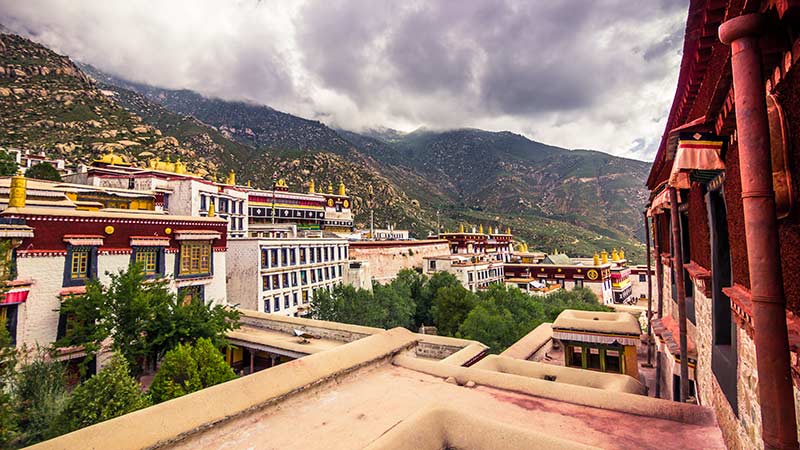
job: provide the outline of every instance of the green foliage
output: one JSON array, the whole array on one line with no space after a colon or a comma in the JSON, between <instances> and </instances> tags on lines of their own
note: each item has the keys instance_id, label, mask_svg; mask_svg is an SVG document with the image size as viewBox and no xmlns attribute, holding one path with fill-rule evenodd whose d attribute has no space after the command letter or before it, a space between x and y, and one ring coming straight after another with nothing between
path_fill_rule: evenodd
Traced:
<instances>
[{"instance_id":1,"label":"green foliage","mask_svg":"<svg viewBox=\"0 0 800 450\"><path fill-rule=\"evenodd\" d=\"M14 396L21 434L16 442L22 446L31 445L56 436L60 434L57 420L68 398L64 366L60 363L52 360L43 349L39 349L30 359L23 362L15 381Z\"/></svg>"},{"instance_id":2,"label":"green foliage","mask_svg":"<svg viewBox=\"0 0 800 450\"><path fill-rule=\"evenodd\" d=\"M428 310L430 309L429 303L427 306L420 300L423 296L424 289L428 279L425 275L420 273L413 269L407 268L400 271L392 284L399 286L404 284L407 288L411 297L415 302L414 325L417 328L424 323L429 325L432 323L429 319L426 323L424 319L429 318Z\"/></svg>"},{"instance_id":3,"label":"green foliage","mask_svg":"<svg viewBox=\"0 0 800 450\"><path fill-rule=\"evenodd\" d=\"M223 356L210 339L200 338L195 345L187 345L179 344L173 349L167 352L150 388L150 393L153 399L157 403L179 397L186 394L236 378L235 374L225 361Z\"/></svg>"},{"instance_id":4,"label":"green foliage","mask_svg":"<svg viewBox=\"0 0 800 450\"><path fill-rule=\"evenodd\" d=\"M124 357L136 373L143 369L146 361L154 364L169 350L181 343L192 343L199 338L209 338L216 347L225 344L225 332L237 327L240 315L238 311L197 301L184 302L179 300L177 295L169 290L166 280L146 280L140 266L133 263L127 271L111 274L111 282L107 288L94 279L86 284L86 294L65 300L61 306L61 312L73 318L69 322L66 335L55 344L59 347L83 345L91 355L98 351L103 340L109 337L113 338L113 348Z\"/></svg>"},{"instance_id":5,"label":"green foliage","mask_svg":"<svg viewBox=\"0 0 800 450\"><path fill-rule=\"evenodd\" d=\"M413 326L413 318L416 310L416 306L412 297L410 287L403 281L394 280L393 282L387 285L374 284L373 289L373 302L377 304L382 313L380 321L377 326L384 328L404 327L409 328Z\"/></svg>"},{"instance_id":6,"label":"green foliage","mask_svg":"<svg viewBox=\"0 0 800 450\"><path fill-rule=\"evenodd\" d=\"M128 364L123 358L115 356L107 367L74 389L58 419L59 428L62 433L68 432L123 415L150 405L150 400L142 391L135 379L130 376Z\"/></svg>"},{"instance_id":7,"label":"green foliage","mask_svg":"<svg viewBox=\"0 0 800 450\"><path fill-rule=\"evenodd\" d=\"M6 327L6 322L5 318L0 318L0 448L9 448L11 441L17 436L18 428L17 418L13 407L11 390L14 384L15 370L17 362L17 352L11 341L11 337Z\"/></svg>"},{"instance_id":8,"label":"green foliage","mask_svg":"<svg viewBox=\"0 0 800 450\"><path fill-rule=\"evenodd\" d=\"M0 151L0 176L11 176L17 173L19 168L14 156L10 152L4 151Z\"/></svg>"},{"instance_id":9,"label":"green foliage","mask_svg":"<svg viewBox=\"0 0 800 450\"><path fill-rule=\"evenodd\" d=\"M382 322L383 313L379 310L379 306L374 300L372 292L347 285L340 285L335 287L329 292L325 290L319 290L315 293L311 305L311 314L313 318L323 320L367 326L379 327Z\"/></svg>"},{"instance_id":10,"label":"green foliage","mask_svg":"<svg viewBox=\"0 0 800 450\"><path fill-rule=\"evenodd\" d=\"M415 315L416 325L420 326L423 324L431 325L437 323L432 314L433 301L439 290L446 287L461 287L462 285L455 276L447 272L438 272L433 274L424 286L419 294L414 297L417 304L417 314Z\"/></svg>"},{"instance_id":11,"label":"green foliage","mask_svg":"<svg viewBox=\"0 0 800 450\"><path fill-rule=\"evenodd\" d=\"M51 164L46 162L42 162L35 165L29 168L25 173L25 177L34 179L56 181L62 181L61 175L59 173Z\"/></svg>"},{"instance_id":12,"label":"green foliage","mask_svg":"<svg viewBox=\"0 0 800 450\"><path fill-rule=\"evenodd\" d=\"M477 303L477 296L459 284L454 286L448 286L440 288L435 295L431 309L431 315L440 335L453 336L457 333L459 327L469 313Z\"/></svg>"}]
</instances>

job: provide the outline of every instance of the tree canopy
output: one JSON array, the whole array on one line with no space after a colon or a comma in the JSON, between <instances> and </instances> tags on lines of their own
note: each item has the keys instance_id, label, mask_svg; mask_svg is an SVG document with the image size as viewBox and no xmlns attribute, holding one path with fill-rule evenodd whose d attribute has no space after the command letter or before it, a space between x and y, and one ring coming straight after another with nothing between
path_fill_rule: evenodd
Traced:
<instances>
[{"instance_id":1,"label":"tree canopy","mask_svg":"<svg viewBox=\"0 0 800 450\"><path fill-rule=\"evenodd\" d=\"M149 406L151 402L148 396L142 393L139 385L134 378L130 375L127 361L121 357L115 356L107 367L102 369L97 375L93 376L73 390L58 420L60 431L65 433L113 418Z\"/></svg>"},{"instance_id":2,"label":"tree canopy","mask_svg":"<svg viewBox=\"0 0 800 450\"><path fill-rule=\"evenodd\" d=\"M96 354L105 338L112 337L112 348L125 358L135 373L144 368L145 361L155 364L169 350L181 343L192 343L199 338L209 338L216 347L225 344L225 332L238 327L239 312L219 305L213 306L198 300L185 302L169 289L166 279L147 280L138 264L132 264L127 270L112 274L110 284L105 286L95 279L87 282L85 294L69 298L62 302L60 312L72 318L68 322L66 335L55 344L59 347L83 345L88 354Z\"/></svg>"},{"instance_id":3,"label":"tree canopy","mask_svg":"<svg viewBox=\"0 0 800 450\"><path fill-rule=\"evenodd\" d=\"M234 371L225 361L222 354L214 345L210 339L200 337L194 345L189 344L185 345L179 344L173 349L167 352L150 388L150 393L154 401L158 403L236 378Z\"/></svg>"},{"instance_id":4,"label":"tree canopy","mask_svg":"<svg viewBox=\"0 0 800 450\"><path fill-rule=\"evenodd\" d=\"M34 179L54 181L63 181L57 169L47 162L42 162L32 166L25 171L25 177Z\"/></svg>"},{"instance_id":5,"label":"tree canopy","mask_svg":"<svg viewBox=\"0 0 800 450\"><path fill-rule=\"evenodd\" d=\"M18 173L19 167L14 156L9 152L0 150L0 176L12 176Z\"/></svg>"}]
</instances>

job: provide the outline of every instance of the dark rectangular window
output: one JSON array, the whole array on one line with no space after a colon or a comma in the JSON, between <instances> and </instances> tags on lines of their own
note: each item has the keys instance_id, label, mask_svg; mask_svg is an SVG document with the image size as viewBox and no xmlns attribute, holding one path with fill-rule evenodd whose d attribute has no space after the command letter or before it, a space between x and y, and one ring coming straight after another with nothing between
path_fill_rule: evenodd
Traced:
<instances>
[{"instance_id":1,"label":"dark rectangular window","mask_svg":"<svg viewBox=\"0 0 800 450\"><path fill-rule=\"evenodd\" d=\"M276 312L280 310L280 297L274 297L273 306L273 311Z\"/></svg>"},{"instance_id":2,"label":"dark rectangular window","mask_svg":"<svg viewBox=\"0 0 800 450\"><path fill-rule=\"evenodd\" d=\"M210 275L212 272L212 250L210 241L183 241L180 245L178 275L183 277L188 276L195 276Z\"/></svg>"},{"instance_id":3,"label":"dark rectangular window","mask_svg":"<svg viewBox=\"0 0 800 450\"><path fill-rule=\"evenodd\" d=\"M5 322L6 329L9 333L11 340L11 346L15 345L17 340L17 321L18 307L17 303L12 305L4 305L0 306L0 322Z\"/></svg>"},{"instance_id":4,"label":"dark rectangular window","mask_svg":"<svg viewBox=\"0 0 800 450\"><path fill-rule=\"evenodd\" d=\"M567 346L568 353L567 358L568 356L568 365L574 367L583 367L582 354L582 347L574 346Z\"/></svg>"},{"instance_id":5,"label":"dark rectangular window","mask_svg":"<svg viewBox=\"0 0 800 450\"><path fill-rule=\"evenodd\" d=\"M586 364L587 362L586 368L588 369L601 370L601 365L600 360L601 362L600 348L587 347Z\"/></svg>"},{"instance_id":6,"label":"dark rectangular window","mask_svg":"<svg viewBox=\"0 0 800 450\"><path fill-rule=\"evenodd\" d=\"M287 308L287 310L290 306L290 298L288 294L284 296L284 308Z\"/></svg>"},{"instance_id":7,"label":"dark rectangular window","mask_svg":"<svg viewBox=\"0 0 800 450\"><path fill-rule=\"evenodd\" d=\"M615 350L607 349L605 352L605 371L615 373L622 373L622 352L619 350Z\"/></svg>"},{"instance_id":8,"label":"dark rectangular window","mask_svg":"<svg viewBox=\"0 0 800 450\"><path fill-rule=\"evenodd\" d=\"M63 284L64 287L75 286L81 286L89 279L96 278L97 270L97 247L91 246L73 246L69 245L67 251L67 256L65 262L65 266Z\"/></svg>"},{"instance_id":9,"label":"dark rectangular window","mask_svg":"<svg viewBox=\"0 0 800 450\"><path fill-rule=\"evenodd\" d=\"M154 277L158 275L164 275L165 271L164 256L165 252L163 247L134 247L132 257L133 262L139 264L142 269L144 274L149 277Z\"/></svg>"}]
</instances>

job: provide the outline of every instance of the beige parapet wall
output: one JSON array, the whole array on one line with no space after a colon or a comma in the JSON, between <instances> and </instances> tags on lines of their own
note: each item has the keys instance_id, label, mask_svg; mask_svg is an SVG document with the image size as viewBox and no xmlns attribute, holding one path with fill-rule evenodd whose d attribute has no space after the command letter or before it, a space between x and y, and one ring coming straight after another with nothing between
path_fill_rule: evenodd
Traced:
<instances>
[{"instance_id":1,"label":"beige parapet wall","mask_svg":"<svg viewBox=\"0 0 800 450\"><path fill-rule=\"evenodd\" d=\"M513 344L499 355L517 359L528 360L536 360L544 357L544 353L550 350L552 346L552 323L543 323L534 329L525 336Z\"/></svg>"},{"instance_id":2,"label":"beige parapet wall","mask_svg":"<svg viewBox=\"0 0 800 450\"><path fill-rule=\"evenodd\" d=\"M291 334L296 330L301 330L324 339L329 339L348 343L375 334L383 332L381 328L368 327L334 322L269 314L250 310L240 309L242 314L240 322L243 326L279 331ZM422 334L414 334L419 342L415 349L417 356L436 359L444 359L470 348L470 350L460 354L464 358L464 363L470 362L485 353L488 347L476 341L443 336ZM246 339L241 332L234 331L229 334L231 338L238 341Z\"/></svg>"},{"instance_id":3,"label":"beige parapet wall","mask_svg":"<svg viewBox=\"0 0 800 450\"><path fill-rule=\"evenodd\" d=\"M461 411L457 411L444 407L428 407L405 419L370 445L364 450L439 450L447 448L454 448L476 450L515 450L524 449L528 450L549 449L574 450L589 450L597 448L535 432Z\"/></svg>"},{"instance_id":4,"label":"beige parapet wall","mask_svg":"<svg viewBox=\"0 0 800 450\"><path fill-rule=\"evenodd\" d=\"M44 450L130 450L155 447L177 441L238 416L255 411L283 400L291 395L407 350L416 344L419 336L401 328L394 328L345 345L283 364L267 370L221 384L63 435L36 445L30 448Z\"/></svg>"},{"instance_id":5,"label":"beige parapet wall","mask_svg":"<svg viewBox=\"0 0 800 450\"><path fill-rule=\"evenodd\" d=\"M495 355L490 355L470 367L515 375L542 380L592 388L642 395L646 395L646 387L638 381L627 375L599 372L544 363L517 359ZM551 377L550 381L544 377Z\"/></svg>"},{"instance_id":6,"label":"beige parapet wall","mask_svg":"<svg viewBox=\"0 0 800 450\"><path fill-rule=\"evenodd\" d=\"M716 420L712 410L696 405L684 404L623 392L606 390L549 381L513 374L499 372L471 367L462 367L406 356L399 354L393 358L393 364L416 371L448 379L460 385L465 385L470 381L476 384L579 405L608 410L669 420L682 423L706 426L716 426Z\"/></svg>"}]
</instances>

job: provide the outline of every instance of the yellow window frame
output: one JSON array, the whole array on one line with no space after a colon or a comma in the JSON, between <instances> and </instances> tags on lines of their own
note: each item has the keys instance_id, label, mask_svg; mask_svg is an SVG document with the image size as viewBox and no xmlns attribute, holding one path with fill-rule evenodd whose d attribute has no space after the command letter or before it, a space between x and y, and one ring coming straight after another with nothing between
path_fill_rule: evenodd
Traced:
<instances>
[{"instance_id":1,"label":"yellow window frame","mask_svg":"<svg viewBox=\"0 0 800 450\"><path fill-rule=\"evenodd\" d=\"M181 243L180 254L180 258L179 275L194 275L209 274L211 270L211 243L207 241L186 241Z\"/></svg>"}]
</instances>

